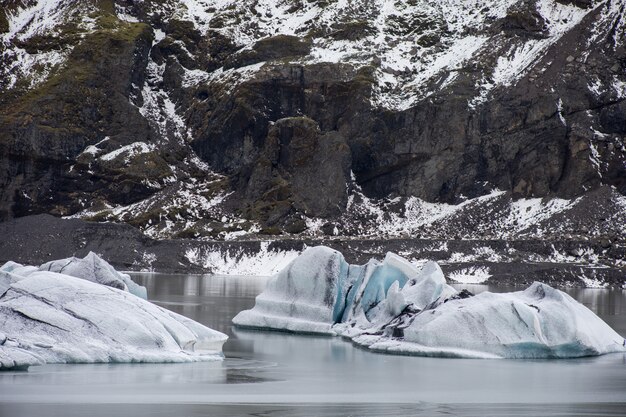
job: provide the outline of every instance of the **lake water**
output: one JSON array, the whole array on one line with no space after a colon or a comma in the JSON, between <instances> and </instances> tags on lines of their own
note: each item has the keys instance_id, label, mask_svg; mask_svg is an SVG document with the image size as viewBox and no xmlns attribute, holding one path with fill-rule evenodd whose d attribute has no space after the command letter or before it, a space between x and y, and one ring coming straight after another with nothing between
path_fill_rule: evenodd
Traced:
<instances>
[{"instance_id":1,"label":"lake water","mask_svg":"<svg viewBox=\"0 0 626 417\"><path fill-rule=\"evenodd\" d=\"M253 305L255 296L264 288L266 278L151 274L134 274L135 280L146 286L153 302L228 334L230 338L224 347L225 362L184 364L48 365L32 368L27 372L0 372L0 416L24 417L55 416L63 417L192 416L421 416L443 415L481 416L626 416L626 354L616 354L573 360L479 360L426 358L377 354L356 347L341 338L304 336L233 329L229 321L236 313ZM622 335L626 335L626 291L577 289L567 291L598 314ZM508 288L463 285L472 292L512 290Z\"/></svg>"}]
</instances>

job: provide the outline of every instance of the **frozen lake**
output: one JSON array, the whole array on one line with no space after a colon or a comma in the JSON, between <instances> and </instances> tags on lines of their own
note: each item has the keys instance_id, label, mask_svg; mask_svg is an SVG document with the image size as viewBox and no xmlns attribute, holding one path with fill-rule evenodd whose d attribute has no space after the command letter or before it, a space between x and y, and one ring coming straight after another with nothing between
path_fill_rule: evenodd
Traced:
<instances>
[{"instance_id":1,"label":"frozen lake","mask_svg":"<svg viewBox=\"0 0 626 417\"><path fill-rule=\"evenodd\" d=\"M355 347L349 342L339 338L304 336L233 329L229 322L236 313L253 305L255 296L263 289L266 278L151 274L134 274L134 278L148 289L149 298L156 303L228 334L230 339L223 348L227 358L223 363L112 365L48 365L32 368L27 372L0 372L0 416L68 416L219 416L223 415L302 416L420 416L441 415L482 416L571 416L626 415L626 354L614 354L601 357L570 360L479 360L425 358L376 354ZM572 290L567 292L592 309L622 335L626 335L626 291L617 290ZM473 292L511 290L506 288L464 285Z\"/></svg>"}]
</instances>

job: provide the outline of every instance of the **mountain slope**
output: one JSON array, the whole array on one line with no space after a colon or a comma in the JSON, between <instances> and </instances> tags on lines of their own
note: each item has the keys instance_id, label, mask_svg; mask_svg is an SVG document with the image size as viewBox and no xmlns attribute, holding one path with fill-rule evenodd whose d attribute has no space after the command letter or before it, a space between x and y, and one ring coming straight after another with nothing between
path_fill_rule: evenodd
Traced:
<instances>
[{"instance_id":1,"label":"mountain slope","mask_svg":"<svg viewBox=\"0 0 626 417\"><path fill-rule=\"evenodd\" d=\"M3 219L41 212L130 223L151 236L233 238L260 233L429 236L496 236L500 237L590 235L612 239L625 238L626 150L626 21L624 0L585 1L425 0L210 1L194 0L53 2L32 0L12 3L0 13L2 67L0 71L0 215Z\"/></svg>"}]
</instances>

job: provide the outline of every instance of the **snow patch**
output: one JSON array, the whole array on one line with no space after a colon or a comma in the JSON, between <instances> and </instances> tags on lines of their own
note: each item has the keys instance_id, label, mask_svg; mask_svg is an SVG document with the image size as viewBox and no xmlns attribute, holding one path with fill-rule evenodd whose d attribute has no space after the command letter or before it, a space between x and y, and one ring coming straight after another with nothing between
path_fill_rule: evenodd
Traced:
<instances>
[{"instance_id":1,"label":"snow patch","mask_svg":"<svg viewBox=\"0 0 626 417\"><path fill-rule=\"evenodd\" d=\"M600 279L596 278L593 269L587 269L585 270L581 269L581 275L579 276L587 288L596 288L600 289L608 287L608 283ZM588 276L589 273L592 276Z\"/></svg>"},{"instance_id":2,"label":"snow patch","mask_svg":"<svg viewBox=\"0 0 626 417\"><path fill-rule=\"evenodd\" d=\"M490 271L488 267L479 267L473 266L471 267L463 268L452 272L449 276L450 279L458 283L465 284L481 284L486 282L491 276Z\"/></svg>"},{"instance_id":3,"label":"snow patch","mask_svg":"<svg viewBox=\"0 0 626 417\"><path fill-rule=\"evenodd\" d=\"M572 208L580 201L580 198L572 200L562 199L556 198L548 200L538 198L522 199L511 202L510 213L503 223L514 230L515 232L520 233L525 231L558 213L563 212Z\"/></svg>"},{"instance_id":4,"label":"snow patch","mask_svg":"<svg viewBox=\"0 0 626 417\"><path fill-rule=\"evenodd\" d=\"M618 99L621 99L626 98L626 81L621 80L614 76L613 80L612 87Z\"/></svg>"},{"instance_id":5,"label":"snow patch","mask_svg":"<svg viewBox=\"0 0 626 417\"><path fill-rule=\"evenodd\" d=\"M465 254L458 252L452 253L446 263L466 263L479 261L490 262L502 262L503 260L502 256L494 251L491 247L484 246L480 246L473 249L473 254Z\"/></svg>"},{"instance_id":6,"label":"snow patch","mask_svg":"<svg viewBox=\"0 0 626 417\"><path fill-rule=\"evenodd\" d=\"M121 156L124 156L124 163L128 164L135 156L146 153L149 153L155 150L155 145L143 142L134 142L134 143L127 145L103 155L98 158L105 161L111 161L116 159ZM93 152L96 153L100 150L94 146L88 148L83 152L89 153Z\"/></svg>"},{"instance_id":7,"label":"snow patch","mask_svg":"<svg viewBox=\"0 0 626 417\"><path fill-rule=\"evenodd\" d=\"M196 247L188 249L185 254L186 259L192 264L199 266L211 273L215 274L232 275L248 275L267 276L272 275L282 270L299 255L298 251L291 250L285 251L275 251L269 249L269 242L262 242L259 251L252 254L249 254L243 250L237 251L228 250L224 252L220 250L204 250Z\"/></svg>"},{"instance_id":8,"label":"snow patch","mask_svg":"<svg viewBox=\"0 0 626 417\"><path fill-rule=\"evenodd\" d=\"M29 6L23 7L19 7L15 13L8 13L7 17L9 25L9 30L2 37L5 43L15 38L22 41L30 38L36 35L42 35L51 31L59 25L64 23L69 12L75 6L70 2L58 2L54 1L38 0Z\"/></svg>"},{"instance_id":9,"label":"snow patch","mask_svg":"<svg viewBox=\"0 0 626 417\"><path fill-rule=\"evenodd\" d=\"M601 166L601 158L595 143L594 142L590 140L589 142L589 146L590 152L589 159L595 168L598 174L602 179Z\"/></svg>"}]
</instances>

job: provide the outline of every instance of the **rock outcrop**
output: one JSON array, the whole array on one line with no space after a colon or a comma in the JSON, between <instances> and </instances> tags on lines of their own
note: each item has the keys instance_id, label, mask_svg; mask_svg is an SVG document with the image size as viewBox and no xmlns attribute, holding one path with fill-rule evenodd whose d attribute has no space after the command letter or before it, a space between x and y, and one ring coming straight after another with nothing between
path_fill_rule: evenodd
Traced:
<instances>
[{"instance_id":1,"label":"rock outcrop","mask_svg":"<svg viewBox=\"0 0 626 417\"><path fill-rule=\"evenodd\" d=\"M580 1L483 0L475 3L411 1L384 6L363 0L344 11L335 1L304 1L254 2L250 7L234 2L216 6L202 0L60 2L54 5L34 0L20 2L0 11L0 53L6 63L0 71L0 220L41 213L129 223L152 236L225 238L255 234L358 233L359 213L371 206L405 216L409 200L454 205L500 190L512 200L537 198L570 200L609 189L610 201L623 201L626 188L626 21L624 0ZM623 212L622 203L607 203L608 212ZM596 221L589 229L607 234L605 225Z\"/></svg>"}]
</instances>

